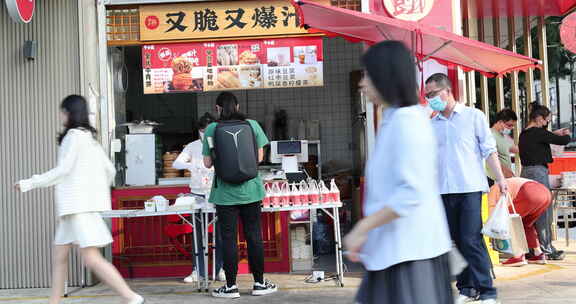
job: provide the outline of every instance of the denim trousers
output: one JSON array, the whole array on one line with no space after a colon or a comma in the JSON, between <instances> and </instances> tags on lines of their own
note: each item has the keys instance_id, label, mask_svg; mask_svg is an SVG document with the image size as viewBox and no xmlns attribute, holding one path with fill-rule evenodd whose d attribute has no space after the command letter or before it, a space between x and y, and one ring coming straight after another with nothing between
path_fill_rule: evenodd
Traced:
<instances>
[{"instance_id":1,"label":"denim trousers","mask_svg":"<svg viewBox=\"0 0 576 304\"><path fill-rule=\"evenodd\" d=\"M467 193L449 194L442 195L450 230L451 237L459 250L469 265L457 278L457 287L461 294L470 297L474 297L478 296L482 300L497 298L497 292L493 285L493 280L491 274L491 264L484 240L481 233L482 225L481 211L482 199L482 192Z\"/></svg>"}]
</instances>

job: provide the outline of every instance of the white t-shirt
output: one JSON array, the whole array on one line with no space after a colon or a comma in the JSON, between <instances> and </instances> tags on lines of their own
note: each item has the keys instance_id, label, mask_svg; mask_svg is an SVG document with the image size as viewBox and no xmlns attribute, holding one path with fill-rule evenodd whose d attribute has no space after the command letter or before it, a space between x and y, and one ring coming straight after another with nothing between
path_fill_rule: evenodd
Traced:
<instances>
[{"instance_id":1,"label":"white t-shirt","mask_svg":"<svg viewBox=\"0 0 576 304\"><path fill-rule=\"evenodd\" d=\"M190 187L192 192L207 194L211 189L214 172L212 168L209 169L204 166L202 151L202 141L199 139L187 145L174 162L173 164L173 168L181 170L188 170L191 174Z\"/></svg>"}]
</instances>

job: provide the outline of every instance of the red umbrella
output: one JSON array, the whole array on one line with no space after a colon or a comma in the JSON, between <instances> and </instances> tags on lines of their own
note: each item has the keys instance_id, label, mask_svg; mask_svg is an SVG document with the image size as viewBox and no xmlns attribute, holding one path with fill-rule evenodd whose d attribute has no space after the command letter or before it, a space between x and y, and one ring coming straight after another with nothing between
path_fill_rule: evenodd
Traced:
<instances>
[{"instance_id":1,"label":"red umbrella","mask_svg":"<svg viewBox=\"0 0 576 304\"><path fill-rule=\"evenodd\" d=\"M423 61L433 59L443 64L453 66L459 66L466 71L475 70L489 77L500 76L512 71L523 70L530 68L539 67L540 61L477 41L419 23L395 19L382 16L362 13L355 11L319 4L308 0L302 0L295 3L302 24L311 28L326 32L330 35L342 36L353 41L364 41L370 44L385 40L397 40L402 41L414 50L417 58Z\"/></svg>"}]
</instances>

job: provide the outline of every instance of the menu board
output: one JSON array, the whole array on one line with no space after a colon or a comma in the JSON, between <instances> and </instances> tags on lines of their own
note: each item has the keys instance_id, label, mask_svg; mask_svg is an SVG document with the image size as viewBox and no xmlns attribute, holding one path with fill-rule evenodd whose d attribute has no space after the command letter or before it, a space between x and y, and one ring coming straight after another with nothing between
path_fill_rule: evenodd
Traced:
<instances>
[{"instance_id":1,"label":"menu board","mask_svg":"<svg viewBox=\"0 0 576 304\"><path fill-rule=\"evenodd\" d=\"M142 47L144 94L159 94L177 92L193 92L274 88L323 86L323 46L321 37L299 37L295 38L269 39L265 40L247 40L201 43L169 44L146 45Z\"/></svg>"}]
</instances>

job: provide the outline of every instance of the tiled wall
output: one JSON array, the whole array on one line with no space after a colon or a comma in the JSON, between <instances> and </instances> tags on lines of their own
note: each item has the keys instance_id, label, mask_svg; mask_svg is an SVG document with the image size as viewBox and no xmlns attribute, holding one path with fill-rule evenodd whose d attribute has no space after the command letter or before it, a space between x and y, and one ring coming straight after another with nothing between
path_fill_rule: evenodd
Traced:
<instances>
[{"instance_id":1,"label":"tiled wall","mask_svg":"<svg viewBox=\"0 0 576 304\"><path fill-rule=\"evenodd\" d=\"M350 72L361 69L359 58L362 52L362 45L348 42L339 38L325 38L324 43L324 87L285 89L271 89L234 92L239 99L242 112L247 113L249 117L263 123L265 122L266 107L270 105L274 109L283 109L287 111L289 120L297 124L299 120L319 120L321 135L323 162L330 160L342 160L351 162L353 158L352 143L352 114L350 82ZM206 112L214 113L214 103L218 93L198 94L198 115L202 116Z\"/></svg>"}]
</instances>

